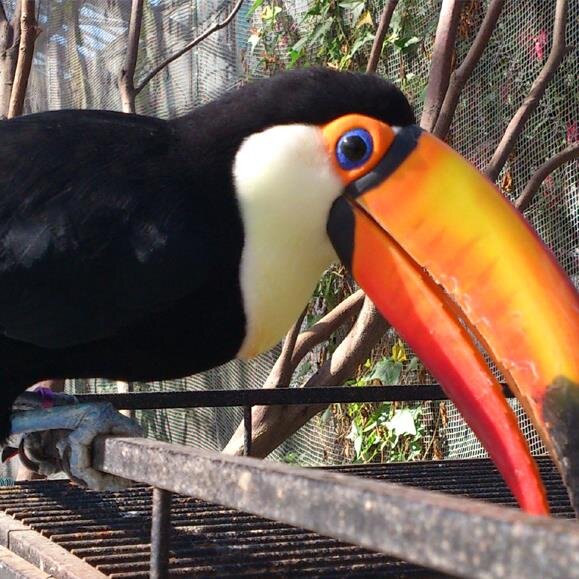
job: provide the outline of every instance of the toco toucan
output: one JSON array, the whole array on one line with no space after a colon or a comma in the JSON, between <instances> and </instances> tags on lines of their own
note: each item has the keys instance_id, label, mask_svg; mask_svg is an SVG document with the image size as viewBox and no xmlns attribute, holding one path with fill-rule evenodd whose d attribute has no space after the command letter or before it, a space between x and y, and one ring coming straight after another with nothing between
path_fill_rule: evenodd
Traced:
<instances>
[{"instance_id":1,"label":"toco toucan","mask_svg":"<svg viewBox=\"0 0 579 579\"><path fill-rule=\"evenodd\" d=\"M171 121L105 111L60 111L29 115L0 123L0 437L47 429L67 429L72 474L95 486L111 483L90 468L88 447L96 432L132 432L130 423L107 407L68 406L13 412L13 404L26 388L43 379L97 377L131 381L148 381L184 377L238 357L249 358L275 345L302 311L323 271L338 258L439 381L489 451L522 507L532 513L549 512L539 476L513 415L475 342L483 344L536 424L577 499L579 459L579 303L577 291L525 221L483 176L441 141L417 127L411 107L398 88L376 76L306 68L250 84Z\"/></svg>"}]
</instances>

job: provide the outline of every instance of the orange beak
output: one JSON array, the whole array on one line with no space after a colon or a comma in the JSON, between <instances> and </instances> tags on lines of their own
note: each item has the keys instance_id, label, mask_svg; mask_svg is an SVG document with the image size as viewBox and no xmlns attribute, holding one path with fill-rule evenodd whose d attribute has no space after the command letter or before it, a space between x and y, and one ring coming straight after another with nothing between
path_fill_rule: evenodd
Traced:
<instances>
[{"instance_id":1,"label":"orange beak","mask_svg":"<svg viewBox=\"0 0 579 579\"><path fill-rule=\"evenodd\" d=\"M560 468L577 510L579 487L579 297L571 282L527 223L486 178L443 142L415 126L395 129L368 117L348 114L322 128L324 140L335 167L344 184L344 193L333 205L327 230L338 255L383 315L407 341L455 403L496 464L523 509L538 515L549 511L539 474L513 414L474 339L486 349L533 421Z\"/></svg>"}]
</instances>

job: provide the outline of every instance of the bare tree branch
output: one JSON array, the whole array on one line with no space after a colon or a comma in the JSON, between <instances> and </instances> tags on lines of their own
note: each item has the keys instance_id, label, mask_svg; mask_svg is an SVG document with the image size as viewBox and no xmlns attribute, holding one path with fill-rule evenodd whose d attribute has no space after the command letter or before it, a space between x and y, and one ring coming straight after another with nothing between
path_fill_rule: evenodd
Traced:
<instances>
[{"instance_id":1,"label":"bare tree branch","mask_svg":"<svg viewBox=\"0 0 579 579\"><path fill-rule=\"evenodd\" d=\"M7 117L11 118L22 114L27 87L31 69L36 39L40 31L37 25L35 0L21 0L20 28L20 39L18 59L17 63Z\"/></svg>"},{"instance_id":2,"label":"bare tree branch","mask_svg":"<svg viewBox=\"0 0 579 579\"><path fill-rule=\"evenodd\" d=\"M364 298L363 290L359 290L345 299L315 324L297 336L290 350L288 345L287 352L291 354L291 358L285 358L287 376L280 373L280 359L284 357L284 351L276 362L262 388L274 388L286 386L290 381L293 374L305 355L318 345L326 340L345 323L360 311ZM286 343L284 341L284 350Z\"/></svg>"},{"instance_id":3,"label":"bare tree branch","mask_svg":"<svg viewBox=\"0 0 579 579\"><path fill-rule=\"evenodd\" d=\"M570 145L566 148L544 162L532 176L521 194L515 202L515 205L521 212L526 210L529 206L544 180L556 169L566 162L579 159L579 144L575 143Z\"/></svg>"},{"instance_id":4,"label":"bare tree branch","mask_svg":"<svg viewBox=\"0 0 579 579\"><path fill-rule=\"evenodd\" d=\"M303 387L326 387L341 384L352 375L361 360L367 357L373 347L387 329L387 324L367 298L361 312L348 336L341 342L334 354L306 383ZM327 405L314 405L312 406L285 406L255 407L252 414L252 456L264 457L318 413L325 409ZM228 454L243 455L243 430L238 428L223 452Z\"/></svg>"},{"instance_id":5,"label":"bare tree branch","mask_svg":"<svg viewBox=\"0 0 579 579\"><path fill-rule=\"evenodd\" d=\"M262 388L280 388L289 387L292 376L295 368L292 364L292 356L299 333L304 319L307 312L307 306L287 334L283 342L282 350Z\"/></svg>"},{"instance_id":6,"label":"bare tree branch","mask_svg":"<svg viewBox=\"0 0 579 579\"><path fill-rule=\"evenodd\" d=\"M143 89L154 77L171 63L199 44L214 33L228 26L242 6L244 0L237 0L227 17L222 21L215 24L193 40L184 47L168 58L150 71L138 85L135 89L135 96L139 94Z\"/></svg>"},{"instance_id":7,"label":"bare tree branch","mask_svg":"<svg viewBox=\"0 0 579 579\"><path fill-rule=\"evenodd\" d=\"M454 48L460 15L463 5L462 0L443 0L433 48L429 77L421 121L421 127L429 131L434 128L439 112L447 90L451 69L451 55Z\"/></svg>"},{"instance_id":8,"label":"bare tree branch","mask_svg":"<svg viewBox=\"0 0 579 579\"><path fill-rule=\"evenodd\" d=\"M354 316L358 314L362 307L365 295L362 290L358 290L353 294L346 298L339 304L311 327L309 328L298 337L292 357L292 364L294 371L306 354L319 344L328 339L346 322Z\"/></svg>"},{"instance_id":9,"label":"bare tree branch","mask_svg":"<svg viewBox=\"0 0 579 579\"><path fill-rule=\"evenodd\" d=\"M136 109L135 104L136 92L134 84L134 77L138 55L139 41L141 30L143 14L143 0L132 0L129 24L127 52L126 50L125 61L119 75L118 84L121 96L121 105L123 112L130 113L135 113Z\"/></svg>"},{"instance_id":10,"label":"bare tree branch","mask_svg":"<svg viewBox=\"0 0 579 579\"><path fill-rule=\"evenodd\" d=\"M0 21L0 120L7 117L18 57L18 52L20 40L20 17L22 0L18 0L11 20Z\"/></svg>"},{"instance_id":11,"label":"bare tree branch","mask_svg":"<svg viewBox=\"0 0 579 579\"><path fill-rule=\"evenodd\" d=\"M465 85L479 61L496 26L497 21L504 5L505 0L491 0L480 28L462 64L452 73L449 84L435 127L435 134L443 139L448 132L454 116L455 111L459 101L459 97Z\"/></svg>"},{"instance_id":12,"label":"bare tree branch","mask_svg":"<svg viewBox=\"0 0 579 579\"><path fill-rule=\"evenodd\" d=\"M528 95L509 123L485 171L486 175L492 180L495 181L513 149L527 121L536 108L546 89L567 52L565 37L568 6L568 0L557 0L555 10L552 45L547 61L532 85Z\"/></svg>"},{"instance_id":13,"label":"bare tree branch","mask_svg":"<svg viewBox=\"0 0 579 579\"><path fill-rule=\"evenodd\" d=\"M390 25L391 19L399 0L388 0L383 9L378 28L373 43L366 69L366 73L375 73L376 71L380 56L381 56L382 48L386 34Z\"/></svg>"}]
</instances>

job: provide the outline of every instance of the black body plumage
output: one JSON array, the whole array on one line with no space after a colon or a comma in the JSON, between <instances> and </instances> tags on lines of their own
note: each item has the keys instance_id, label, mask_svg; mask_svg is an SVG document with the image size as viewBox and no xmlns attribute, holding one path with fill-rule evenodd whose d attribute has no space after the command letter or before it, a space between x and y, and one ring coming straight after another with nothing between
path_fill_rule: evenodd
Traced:
<instances>
[{"instance_id":1,"label":"black body plumage","mask_svg":"<svg viewBox=\"0 0 579 579\"><path fill-rule=\"evenodd\" d=\"M311 69L287 73L237 90L182 117L168 121L107 111L58 111L27 116L0 122L0 440L7 436L9 411L15 397L34 382L47 378L96 377L143 381L185 376L233 359L243 340L246 327L238 272L245 234L232 179L232 163L236 152L245 137L274 125L297 123L321 124L348 113L362 113L399 126L415 122L410 106L397 88L377 77Z\"/></svg>"}]
</instances>

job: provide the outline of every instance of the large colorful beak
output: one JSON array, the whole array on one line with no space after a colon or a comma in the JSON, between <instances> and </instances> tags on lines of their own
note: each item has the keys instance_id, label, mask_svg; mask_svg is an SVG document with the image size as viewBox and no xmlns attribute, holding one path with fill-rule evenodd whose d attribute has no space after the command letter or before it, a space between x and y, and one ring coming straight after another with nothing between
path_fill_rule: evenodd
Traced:
<instances>
[{"instance_id":1,"label":"large colorful beak","mask_svg":"<svg viewBox=\"0 0 579 579\"><path fill-rule=\"evenodd\" d=\"M579 298L576 289L525 220L479 172L443 142L415 126L396 129L364 116L349 115L324 126L322 136L344 185L344 193L333 205L327 229L338 255L387 320L397 329L441 384L488 451L523 509L544 515L549 509L538 472L515 418L476 343L485 348L532 419L560 469L577 511L579 492ZM354 136L361 136L372 147L364 160ZM348 155L364 163L349 162Z\"/></svg>"}]
</instances>

